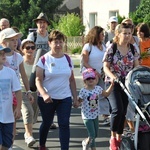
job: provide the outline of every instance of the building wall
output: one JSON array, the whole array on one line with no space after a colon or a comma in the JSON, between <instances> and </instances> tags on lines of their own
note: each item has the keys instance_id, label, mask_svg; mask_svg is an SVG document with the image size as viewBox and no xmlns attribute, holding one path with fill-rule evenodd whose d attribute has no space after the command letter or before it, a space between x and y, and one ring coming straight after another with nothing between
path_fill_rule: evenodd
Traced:
<instances>
[{"instance_id":1,"label":"building wall","mask_svg":"<svg viewBox=\"0 0 150 150\"><path fill-rule=\"evenodd\" d=\"M85 26L86 27L85 34L95 25L97 25L101 26L106 29L107 28L108 18L115 14L111 13L112 12L117 12L122 16L128 17L129 13L129 0L82 0L83 12L82 17L83 15L83 23ZM94 14L95 16L95 22L94 19Z\"/></svg>"}]
</instances>

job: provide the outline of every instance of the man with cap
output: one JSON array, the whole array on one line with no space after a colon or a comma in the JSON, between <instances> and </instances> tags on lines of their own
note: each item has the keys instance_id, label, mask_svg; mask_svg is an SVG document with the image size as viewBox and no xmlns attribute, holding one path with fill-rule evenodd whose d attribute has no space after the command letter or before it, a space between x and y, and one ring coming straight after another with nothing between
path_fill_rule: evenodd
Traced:
<instances>
[{"instance_id":1,"label":"man with cap","mask_svg":"<svg viewBox=\"0 0 150 150\"><path fill-rule=\"evenodd\" d=\"M50 23L46 14L42 12L41 12L37 18L32 20L36 23L37 27L37 30L33 32L32 32L28 35L27 39L31 39L36 44L36 48L37 50L40 49L45 50L47 53L50 49L48 43L48 36L49 34L47 30L48 26L49 24L50 26ZM56 125L53 123L50 128L51 129L56 129Z\"/></svg>"},{"instance_id":2,"label":"man with cap","mask_svg":"<svg viewBox=\"0 0 150 150\"><path fill-rule=\"evenodd\" d=\"M0 120L0 149L7 149L11 147L13 143L13 126L15 119L19 119L21 116L21 103L22 99L21 88L19 80L14 70L8 67L6 67L2 64L4 64L6 60L6 54L4 53L9 53L11 50L9 48L5 48L0 45L0 92L0 113L1 111ZM16 97L18 104L13 113L12 103L13 99L12 92L15 92Z\"/></svg>"},{"instance_id":3,"label":"man with cap","mask_svg":"<svg viewBox=\"0 0 150 150\"><path fill-rule=\"evenodd\" d=\"M42 12L41 12L37 18L32 20L36 23L37 26L37 30L30 33L27 38L30 39L35 42L37 50L38 49L42 49L46 51L49 51L48 38L48 33L47 29L49 24L50 26L50 23L48 19L46 14Z\"/></svg>"},{"instance_id":4,"label":"man with cap","mask_svg":"<svg viewBox=\"0 0 150 150\"><path fill-rule=\"evenodd\" d=\"M116 27L118 23L118 18L115 16L113 16L109 18L109 30L105 32L105 43L106 43L111 40L112 40L115 34L114 33Z\"/></svg>"}]
</instances>

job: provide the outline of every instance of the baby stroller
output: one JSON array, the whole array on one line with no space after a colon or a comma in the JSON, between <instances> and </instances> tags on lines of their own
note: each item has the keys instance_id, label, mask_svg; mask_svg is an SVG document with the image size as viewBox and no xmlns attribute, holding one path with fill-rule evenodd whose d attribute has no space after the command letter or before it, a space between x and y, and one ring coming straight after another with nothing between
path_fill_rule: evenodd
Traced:
<instances>
[{"instance_id":1,"label":"baby stroller","mask_svg":"<svg viewBox=\"0 0 150 150\"><path fill-rule=\"evenodd\" d=\"M130 104L135 111L136 116L135 127L135 134L132 136L124 136L121 143L120 150L150 150L150 68L145 66L138 66L128 73L128 74L125 80L125 87L123 84L120 80L115 81L118 82L127 95Z\"/></svg>"}]
</instances>

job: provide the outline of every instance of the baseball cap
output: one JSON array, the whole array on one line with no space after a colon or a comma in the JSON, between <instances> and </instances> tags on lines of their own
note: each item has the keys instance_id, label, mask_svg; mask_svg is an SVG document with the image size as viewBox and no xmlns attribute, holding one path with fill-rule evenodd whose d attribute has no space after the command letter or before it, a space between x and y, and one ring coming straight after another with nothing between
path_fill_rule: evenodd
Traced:
<instances>
[{"instance_id":1,"label":"baseball cap","mask_svg":"<svg viewBox=\"0 0 150 150\"><path fill-rule=\"evenodd\" d=\"M109 19L110 24L112 22L117 22L118 24L118 18L115 16L111 16Z\"/></svg>"},{"instance_id":2,"label":"baseball cap","mask_svg":"<svg viewBox=\"0 0 150 150\"><path fill-rule=\"evenodd\" d=\"M7 53L12 51L7 47L3 47L1 44L0 47L0 51L5 51L3 52Z\"/></svg>"},{"instance_id":3,"label":"baseball cap","mask_svg":"<svg viewBox=\"0 0 150 150\"><path fill-rule=\"evenodd\" d=\"M3 41L3 40L11 38L17 36L18 38L18 39L22 37L23 36L22 33L18 32L20 33L16 33L12 28L7 28L3 30L0 32L0 43L4 42Z\"/></svg>"},{"instance_id":4,"label":"baseball cap","mask_svg":"<svg viewBox=\"0 0 150 150\"><path fill-rule=\"evenodd\" d=\"M23 46L26 42L30 42L34 44L35 45L34 41L31 39L27 38L27 39L22 40L20 48L22 51Z\"/></svg>"},{"instance_id":5,"label":"baseball cap","mask_svg":"<svg viewBox=\"0 0 150 150\"><path fill-rule=\"evenodd\" d=\"M83 74L83 80L85 80L89 78L96 78L96 74L94 70L91 68L87 68L87 69L83 71L82 76Z\"/></svg>"}]
</instances>

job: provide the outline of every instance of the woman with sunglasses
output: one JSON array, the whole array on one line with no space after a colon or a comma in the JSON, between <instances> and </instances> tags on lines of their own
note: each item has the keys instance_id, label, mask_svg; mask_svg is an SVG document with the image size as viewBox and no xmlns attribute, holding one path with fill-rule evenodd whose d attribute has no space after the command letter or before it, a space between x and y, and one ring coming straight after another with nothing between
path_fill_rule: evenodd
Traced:
<instances>
[{"instance_id":1,"label":"woman with sunglasses","mask_svg":"<svg viewBox=\"0 0 150 150\"><path fill-rule=\"evenodd\" d=\"M109 45L104 56L103 63L104 72L106 73L106 77L105 82L106 82L106 86L109 86L110 82L112 82L116 79L117 79L121 80L124 85L125 82L125 78L129 71L130 71L135 67L139 65L139 55L135 47L134 50L134 55L132 52L130 45L130 41L132 34L132 32L131 27L125 24L120 24L113 40L113 43ZM110 150L119 150L121 140L121 136L123 132L125 119L128 103L128 98L124 91L123 91L118 83L115 83L112 91L109 97L108 96L111 107L111 118L110 127L111 131L110 146ZM113 52L113 45L116 44L117 48L115 54Z\"/></svg>"},{"instance_id":2,"label":"woman with sunglasses","mask_svg":"<svg viewBox=\"0 0 150 150\"><path fill-rule=\"evenodd\" d=\"M100 113L100 109L99 105L101 105L101 102L98 100L103 97L107 97L110 93L112 89L113 85L112 83L109 88L105 91L101 86L97 85L96 84L96 76L97 76L95 72L92 68L87 68L87 69L83 71L82 76L83 74L84 88L81 89L79 93L79 98L78 100L81 104L82 102L81 110L82 118L85 126L86 126L88 134L88 138L85 138L82 142L83 150L88 150L90 146L91 150L96 150L96 146L95 139L98 135L98 130L99 126L98 117Z\"/></svg>"},{"instance_id":3,"label":"woman with sunglasses","mask_svg":"<svg viewBox=\"0 0 150 150\"><path fill-rule=\"evenodd\" d=\"M129 104L127 108L126 118L125 125L125 132L127 131L127 133L129 132L134 133L135 128L134 125L135 117L135 113L130 104ZM135 27L133 23L132 19L128 18L126 20L125 18L122 22L122 24L127 25L131 28L132 34L131 38L129 42L134 46L139 54L140 54L140 50L139 46L140 48L139 42L140 42L138 37L134 35L134 31ZM129 126L129 130L126 130L127 129L126 126L127 125Z\"/></svg>"},{"instance_id":4,"label":"woman with sunglasses","mask_svg":"<svg viewBox=\"0 0 150 150\"><path fill-rule=\"evenodd\" d=\"M32 129L33 123L35 123L36 122L39 110L36 100L37 100L37 94L36 92L32 92L32 94L34 97L34 101L30 101L27 96L28 93L25 92L25 89L23 85L22 81L21 79L22 91L22 97L23 95L22 104L22 109L21 109L23 121L25 129L25 135L24 133L25 142L29 148L30 147L34 145L33 144L36 142L33 136ZM35 51L36 49L35 44L32 40L28 39L24 39L21 43L21 47L20 48L23 54L23 62L26 74L27 74L28 80L29 80L32 70L32 69L34 62Z\"/></svg>"}]
</instances>

